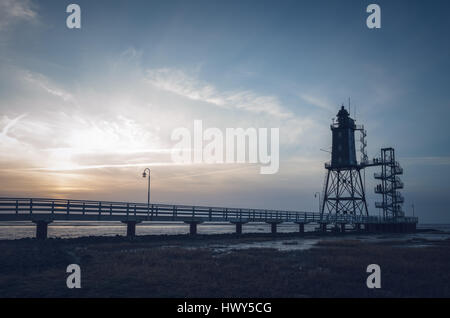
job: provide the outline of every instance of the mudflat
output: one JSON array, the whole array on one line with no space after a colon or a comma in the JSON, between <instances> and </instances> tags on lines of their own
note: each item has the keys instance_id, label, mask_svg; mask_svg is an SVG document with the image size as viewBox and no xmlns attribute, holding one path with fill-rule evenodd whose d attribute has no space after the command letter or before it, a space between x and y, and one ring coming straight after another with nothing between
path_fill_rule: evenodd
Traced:
<instances>
[{"instance_id":1,"label":"mudflat","mask_svg":"<svg viewBox=\"0 0 450 318\"><path fill-rule=\"evenodd\" d=\"M275 236L259 234L255 235L201 235L194 237L183 235L138 237L131 241L121 237L91 237L72 239L51 239L44 241L29 239L10 241L0 241L0 297L316 297L450 297L450 240L430 241L376 241L367 242L344 236L338 236L334 239L321 240L310 249L281 251L271 248L232 249L232 245L238 242L262 242L278 239L284 240L286 245L296 244L295 240L304 239L294 235L283 234ZM69 289L66 284L67 276L66 269L69 264L79 264L81 271L81 289ZM368 289L365 281L369 275L366 271L368 264L378 264L381 269L381 289ZM227 246L231 249L217 249L210 246Z\"/></svg>"}]
</instances>

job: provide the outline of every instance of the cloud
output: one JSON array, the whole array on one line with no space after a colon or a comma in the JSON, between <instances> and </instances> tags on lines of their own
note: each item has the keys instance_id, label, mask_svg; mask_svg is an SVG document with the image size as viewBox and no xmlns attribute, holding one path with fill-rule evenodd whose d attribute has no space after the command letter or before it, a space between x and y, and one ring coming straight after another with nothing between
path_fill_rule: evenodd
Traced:
<instances>
[{"instance_id":1,"label":"cloud","mask_svg":"<svg viewBox=\"0 0 450 318\"><path fill-rule=\"evenodd\" d=\"M26 71L24 77L25 80L38 87L42 89L48 93L54 96L58 97L67 102L70 101L74 102L73 95L58 87L54 84L45 76L41 74L37 73L33 73L29 71Z\"/></svg>"},{"instance_id":2,"label":"cloud","mask_svg":"<svg viewBox=\"0 0 450 318\"><path fill-rule=\"evenodd\" d=\"M153 86L166 91L197 101L205 102L220 107L246 111L252 113L265 114L270 116L274 116L278 118L288 118L292 117L292 113L282 107L278 98L274 96L260 95L250 90L220 92L214 85L203 82L192 76L187 75L184 71L174 69L162 68L163 69L148 70L146 79Z\"/></svg>"},{"instance_id":3,"label":"cloud","mask_svg":"<svg viewBox=\"0 0 450 318\"><path fill-rule=\"evenodd\" d=\"M309 94L299 94L300 98L309 104L326 110L330 110L334 111L336 107L335 107L323 97L314 96Z\"/></svg>"},{"instance_id":4,"label":"cloud","mask_svg":"<svg viewBox=\"0 0 450 318\"><path fill-rule=\"evenodd\" d=\"M317 134L310 133L318 129L317 122L311 118L297 115L293 113L282 105L277 96L259 95L251 90L243 90L221 91L214 85L200 80L196 77L181 70L169 68L160 68L162 69L147 70L145 80L158 89L168 92L189 100L202 102L225 109L233 110L227 118L212 111L202 114L202 118L209 116L207 122L215 122L219 121L227 127L275 127L280 128L280 144L289 147L296 147L296 150L304 150L304 146L308 147L313 141L317 141ZM310 134L306 140L303 136Z\"/></svg>"},{"instance_id":5,"label":"cloud","mask_svg":"<svg viewBox=\"0 0 450 318\"><path fill-rule=\"evenodd\" d=\"M59 171L64 172L73 171L88 170L93 169L116 168L121 168L144 167L167 166L176 165L180 165L179 163L163 162L143 162L141 163L117 164L109 164L87 165L78 165L56 166L40 168L31 168L26 170L35 171L55 171L55 172Z\"/></svg>"},{"instance_id":6,"label":"cloud","mask_svg":"<svg viewBox=\"0 0 450 318\"><path fill-rule=\"evenodd\" d=\"M79 167L84 165L101 167L109 165L112 167L119 164L131 165L160 159L163 155L170 157L165 152L167 146L160 143L154 127L149 127L145 121L116 112L108 112L92 113L90 105L83 107L73 107L73 103L63 103L75 100L74 96L54 84L44 75L28 72L18 72L21 78L32 84L22 88L19 94L12 93L16 98L4 102L4 108L8 109L0 116L0 161L2 168L52 167L59 168ZM14 107L17 97L26 109L17 114L20 110ZM48 94L59 98L50 100L44 97ZM82 105L86 101L79 96Z\"/></svg>"},{"instance_id":7,"label":"cloud","mask_svg":"<svg viewBox=\"0 0 450 318\"><path fill-rule=\"evenodd\" d=\"M0 134L0 138L8 137L7 135L9 130L15 126L19 121L27 115L28 114L23 114L13 119L9 119L8 117L5 117L6 124L3 128Z\"/></svg>"},{"instance_id":8,"label":"cloud","mask_svg":"<svg viewBox=\"0 0 450 318\"><path fill-rule=\"evenodd\" d=\"M141 53L131 48L119 56L122 66L116 70L121 76L114 76L115 80L106 86L92 87L90 83L78 83L78 89L67 89L46 75L21 69L12 72L20 87L19 91L10 93L14 98L4 102L5 117L0 123L0 131L5 132L0 144L4 152L0 156L0 161L22 168L41 168L60 171L90 169L139 167L151 161L157 163L171 162L169 150L174 145L169 136L175 127L191 127L194 119L203 118L207 126L223 128L230 127L280 127L280 145L302 152L316 137L302 138L317 128L317 123L310 118L296 115L285 110L275 96L262 96L248 90L221 93L214 85L205 83L174 69L160 69L156 71L138 72L139 65L136 61ZM194 107L198 101L234 111L217 112L213 110L205 112L203 107ZM92 81L98 83L104 82L105 72L99 72ZM27 157L22 156L23 151L28 153ZM23 108L15 108L16 103ZM170 93L162 93L161 89ZM153 86L148 86L150 80Z\"/></svg>"},{"instance_id":9,"label":"cloud","mask_svg":"<svg viewBox=\"0 0 450 318\"><path fill-rule=\"evenodd\" d=\"M4 30L11 25L17 22L24 21L32 21L36 20L37 16L34 6L30 0L0 0L0 30Z\"/></svg>"},{"instance_id":10,"label":"cloud","mask_svg":"<svg viewBox=\"0 0 450 318\"><path fill-rule=\"evenodd\" d=\"M224 184L234 184L233 177L245 182L264 185L264 180L260 179L258 166L248 164L240 165L177 165L171 161L171 152L174 142L170 140L171 133L175 127L191 127L194 119L204 119L205 127L216 127L223 129L230 127L280 127L281 161L293 156L291 152L284 152L286 148L293 149L296 155L317 138L311 133L317 124L310 118L295 114L283 105L278 97L261 94L249 89L221 90L218 85L199 80L197 76L175 69L160 69L147 71L140 62L142 53L132 48L118 55L103 68L100 62L97 70L75 84L57 80L46 73L42 74L11 65L8 73L0 75L9 86L0 104L0 163L2 180L9 180L8 193L15 195L22 194L90 198L111 197L139 198L140 177L143 167L153 167L155 189L162 189L158 197L173 201L169 194L175 192L180 203L184 200L197 200L193 193L215 193ZM221 201L221 195L217 195L217 202Z\"/></svg>"}]
</instances>

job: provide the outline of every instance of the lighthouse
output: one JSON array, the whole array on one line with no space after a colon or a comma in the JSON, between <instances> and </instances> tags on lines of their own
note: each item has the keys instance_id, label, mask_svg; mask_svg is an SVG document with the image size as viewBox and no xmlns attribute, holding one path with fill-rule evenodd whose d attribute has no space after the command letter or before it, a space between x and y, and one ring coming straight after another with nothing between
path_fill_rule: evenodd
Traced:
<instances>
[{"instance_id":1,"label":"lighthouse","mask_svg":"<svg viewBox=\"0 0 450 318\"><path fill-rule=\"evenodd\" d=\"M355 145L355 131L359 130L364 133L364 128L355 125L355 120L351 118L349 112L342 106L330 127L332 132L332 144L331 161L325 164L327 172L324 183L323 200L321 206L321 214L345 215L349 214L354 215L368 215L367 203L366 202L364 184L361 177L361 169L364 169L365 164L357 163Z\"/></svg>"},{"instance_id":2,"label":"lighthouse","mask_svg":"<svg viewBox=\"0 0 450 318\"><path fill-rule=\"evenodd\" d=\"M331 125L332 135L332 153L331 166L335 167L344 168L356 167L357 163L356 159L355 142L355 128L356 130L355 121L350 116L346 109L342 106L337 115L336 121Z\"/></svg>"}]
</instances>

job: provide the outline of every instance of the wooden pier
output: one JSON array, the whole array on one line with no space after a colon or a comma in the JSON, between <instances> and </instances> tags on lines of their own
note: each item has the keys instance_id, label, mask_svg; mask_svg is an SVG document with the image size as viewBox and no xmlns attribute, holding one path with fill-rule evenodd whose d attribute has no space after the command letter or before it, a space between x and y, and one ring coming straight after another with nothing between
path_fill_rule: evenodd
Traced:
<instances>
[{"instance_id":1,"label":"wooden pier","mask_svg":"<svg viewBox=\"0 0 450 318\"><path fill-rule=\"evenodd\" d=\"M276 233L278 224L285 222L298 224L299 232L304 232L304 225L312 223L319 225L321 231L326 232L328 225L338 225L344 232L347 225L351 225L355 230L362 230L374 232L408 232L415 231L418 218L408 217L387 219L374 216L342 215L321 214L316 212L238 208L214 207L206 206L172 205L167 204L99 201L37 198L12 198L2 197L0 201L0 221L30 221L36 224L36 239L46 239L48 224L54 221L114 221L126 224L128 237L134 237L137 224L144 222L160 221L170 221L189 223L191 236L196 234L198 225L204 222L229 222L235 225L237 234L242 233L242 226L247 223L262 222L270 224L272 233Z\"/></svg>"}]
</instances>

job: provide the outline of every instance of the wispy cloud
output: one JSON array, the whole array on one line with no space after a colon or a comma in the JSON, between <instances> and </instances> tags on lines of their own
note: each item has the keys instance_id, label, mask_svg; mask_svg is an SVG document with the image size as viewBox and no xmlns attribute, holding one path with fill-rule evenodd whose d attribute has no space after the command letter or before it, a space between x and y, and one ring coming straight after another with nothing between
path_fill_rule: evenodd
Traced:
<instances>
[{"instance_id":1,"label":"wispy cloud","mask_svg":"<svg viewBox=\"0 0 450 318\"><path fill-rule=\"evenodd\" d=\"M120 55L119 59L127 57L118 71L125 76L126 80L120 77L111 85L115 88L89 90L90 86L81 84L81 89L67 89L48 76L27 70L19 70L14 72L17 83L21 84L20 96L22 104L34 106L24 108L22 113L28 112L29 116L22 115L12 112L5 114L0 123L0 129L4 136L0 140L0 145L4 151L0 156L0 161L19 168L42 168L61 171L69 170L140 167L150 162L171 162L170 150L174 143L170 140L170 134L174 127L184 126L190 128L194 119L201 117L210 125L222 128L227 127L280 127L280 144L298 150L310 143L313 137L303 138L318 125L310 118L297 115L285 110L276 96L259 95L249 90L226 92L220 91L215 85L206 83L179 70L170 69L161 69L147 72L143 78L136 61L141 53L131 48ZM204 115L200 109L190 113L198 101L231 110L224 112L209 111ZM161 89L178 95L174 103L171 94L161 93ZM133 89L129 90L129 82L133 82ZM14 100L3 103L8 107ZM104 111L99 112L96 108L101 106ZM25 157L21 156L25 152L29 154ZM104 78L100 75L99 82ZM153 86L149 87L149 80Z\"/></svg>"},{"instance_id":2,"label":"wispy cloud","mask_svg":"<svg viewBox=\"0 0 450 318\"><path fill-rule=\"evenodd\" d=\"M39 117L21 115L12 119L5 115L0 119L0 150L0 161L11 166L20 166L20 168L35 167L53 167L49 170L69 170L114 167L118 168L125 167L139 166L150 161L156 162L161 161L167 162L170 154L170 149L163 148L158 142L158 138L148 131L140 124L129 118L118 116L114 118L90 118L86 115L60 113Z\"/></svg>"},{"instance_id":3,"label":"wispy cloud","mask_svg":"<svg viewBox=\"0 0 450 318\"><path fill-rule=\"evenodd\" d=\"M50 167L36 168L32 168L26 169L32 171L53 171L57 172L58 171L65 172L70 171L89 170L93 169L114 168L122 168L143 167L166 166L176 165L180 165L179 163L165 162L142 162L144 163L128 164L109 164L87 165L73 165L62 167ZM182 165L187 165L186 163Z\"/></svg>"},{"instance_id":4,"label":"wispy cloud","mask_svg":"<svg viewBox=\"0 0 450 318\"><path fill-rule=\"evenodd\" d=\"M23 118L28 114L23 114L13 119L9 119L6 115L5 118L6 124L2 129L1 133L0 134L0 138L7 138L8 131L12 128Z\"/></svg>"},{"instance_id":5,"label":"wispy cloud","mask_svg":"<svg viewBox=\"0 0 450 318\"><path fill-rule=\"evenodd\" d=\"M299 95L302 100L311 105L327 110L334 110L336 107L333 106L328 100L323 97L316 96L309 94L304 94L304 93Z\"/></svg>"},{"instance_id":6,"label":"wispy cloud","mask_svg":"<svg viewBox=\"0 0 450 318\"><path fill-rule=\"evenodd\" d=\"M42 89L46 92L52 95L60 98L65 101L74 101L74 97L71 94L60 88L55 84L50 81L47 77L41 74L37 73L33 73L29 71L25 71L24 78L27 81L33 84Z\"/></svg>"},{"instance_id":7,"label":"wispy cloud","mask_svg":"<svg viewBox=\"0 0 450 318\"><path fill-rule=\"evenodd\" d=\"M174 69L162 68L163 69L147 70L147 81L154 86L160 89L197 101L205 102L216 106L246 111L254 113L265 114L279 118L288 118L292 116L292 113L282 107L277 97L268 95L260 95L250 90L220 92L214 85L207 83L187 74L183 71Z\"/></svg>"},{"instance_id":8,"label":"wispy cloud","mask_svg":"<svg viewBox=\"0 0 450 318\"><path fill-rule=\"evenodd\" d=\"M33 21L37 18L37 14L35 10L31 1L27 0L0 0L0 31L5 29L9 26L17 22L24 21Z\"/></svg>"},{"instance_id":9,"label":"wispy cloud","mask_svg":"<svg viewBox=\"0 0 450 318\"><path fill-rule=\"evenodd\" d=\"M203 118L206 127L217 127L222 130L228 127L280 127L280 142L282 147L297 150L314 141L310 135L316 124L312 119L292 113L276 96L260 94L251 89L240 89L224 90L215 83L208 83L189 73L172 69L160 69L147 72L140 61L141 52L130 49L117 56L117 63L107 64L114 69L100 69L87 81L78 81L76 85L57 80L47 73L43 74L10 66L10 72L0 76L10 83L10 98L3 99L0 104L0 160L2 180L8 184L8 193L36 193L40 195L71 196L75 194L84 197L95 194L96 198L103 196L138 197L142 167L155 167L152 171L156 188L165 189L165 193L176 191L178 200L193 199L183 193L215 191L226 180L231 180L232 176L246 182L259 178L259 168L251 165L180 165L172 162L171 155L174 143L169 138L174 127L191 127L194 119ZM180 178L184 187L188 187L190 191L180 190ZM282 156L283 161L293 154L287 153Z\"/></svg>"}]
</instances>

